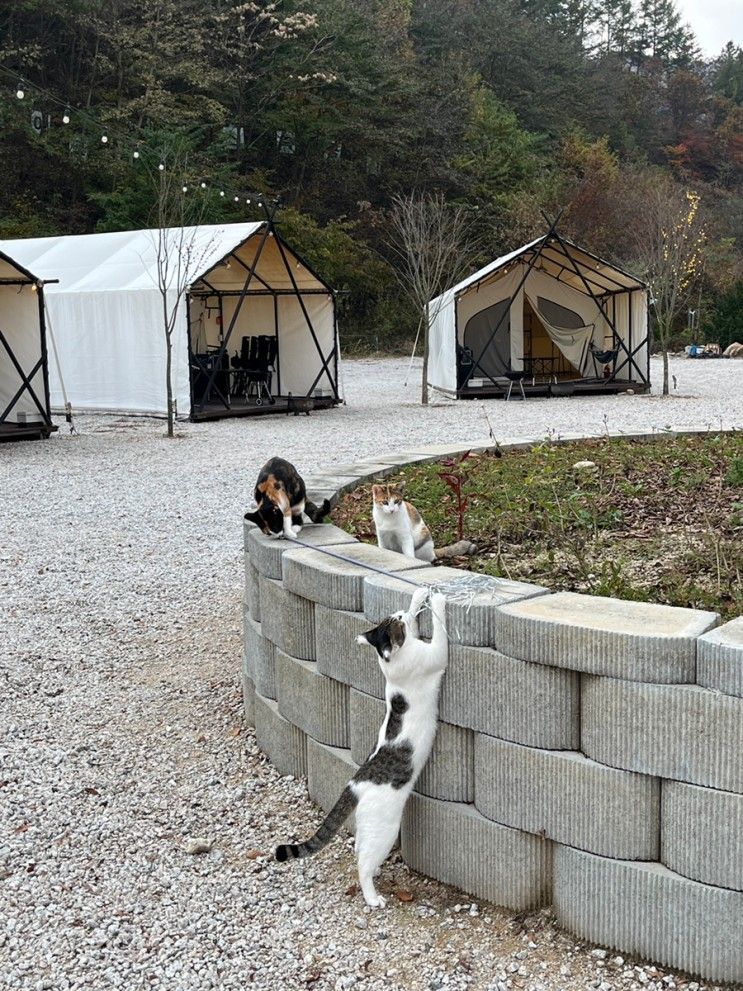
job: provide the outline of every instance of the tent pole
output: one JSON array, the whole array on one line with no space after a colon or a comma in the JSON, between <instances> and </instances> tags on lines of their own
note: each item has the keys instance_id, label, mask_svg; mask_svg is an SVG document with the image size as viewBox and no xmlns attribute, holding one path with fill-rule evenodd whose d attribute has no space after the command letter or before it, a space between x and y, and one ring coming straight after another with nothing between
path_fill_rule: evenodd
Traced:
<instances>
[{"instance_id":1,"label":"tent pole","mask_svg":"<svg viewBox=\"0 0 743 991\"><path fill-rule=\"evenodd\" d=\"M636 369L642 380L643 377L639 368L633 360L624 342L618 333L614 323L602 306L600 301L593 292L584 277L560 235L555 231L555 237L562 248L565 255L570 262L573 269L585 286L589 294L593 300L599 312L610 326L613 334L614 341L620 346Z\"/></svg>"},{"instance_id":2,"label":"tent pole","mask_svg":"<svg viewBox=\"0 0 743 991\"><path fill-rule=\"evenodd\" d=\"M277 385L277 395L281 396L280 358L280 344L279 329L278 306L278 296L274 291L273 296L274 322L275 327L276 347L276 363Z\"/></svg>"},{"instance_id":3,"label":"tent pole","mask_svg":"<svg viewBox=\"0 0 743 991\"><path fill-rule=\"evenodd\" d=\"M505 318L506 314L510 314L510 306L524 285L543 249L549 238L554 232L557 223L562 215L562 210L550 225L547 233L536 251L533 255L516 289L509 299L509 305L505 309L498 321L486 344L470 369L461 388L465 389L476 366L483 372L480 362L493 341ZM492 383L497 386L493 377L489 374L485 373ZM455 299L455 313L457 301Z\"/></svg>"},{"instance_id":4,"label":"tent pole","mask_svg":"<svg viewBox=\"0 0 743 991\"><path fill-rule=\"evenodd\" d=\"M45 398L47 413L50 424L51 422L51 409L48 364L48 356L46 336L45 307L43 293L43 285L37 285L40 334L40 340L42 359L42 366Z\"/></svg>"},{"instance_id":5,"label":"tent pole","mask_svg":"<svg viewBox=\"0 0 743 991\"><path fill-rule=\"evenodd\" d=\"M338 325L337 316L337 301L335 295L333 295L333 314L334 336L334 374L337 383L339 374L339 350L340 350ZM343 401L345 404L345 390L344 391Z\"/></svg>"},{"instance_id":6,"label":"tent pole","mask_svg":"<svg viewBox=\"0 0 743 991\"><path fill-rule=\"evenodd\" d=\"M264 247L267 241L272 222L269 220L243 287L239 297L227 332L217 355L217 359L210 373L205 390L204 396L208 395L213 385L220 365L249 287L261 256ZM225 408L229 410L229 405L222 396ZM199 410L203 410L204 402L199 403Z\"/></svg>"},{"instance_id":7,"label":"tent pole","mask_svg":"<svg viewBox=\"0 0 743 991\"><path fill-rule=\"evenodd\" d=\"M44 409L31 384L31 380L37 373L42 366L43 358L39 358L28 376L24 372L6 339L4 335L0 330L0 342L5 348L12 363L21 379L21 385L11 401L0 416L0 422L4 422L24 391L28 391L48 427L53 426L49 415Z\"/></svg>"},{"instance_id":8,"label":"tent pole","mask_svg":"<svg viewBox=\"0 0 743 991\"><path fill-rule=\"evenodd\" d=\"M290 266L279 235L276 231L273 238L278 247L288 275L309 329L322 363L321 369L307 394L309 396L324 373L328 376L336 400L340 401L338 392L337 381L333 379L328 365L333 356L333 352L325 359L310 317Z\"/></svg>"}]
</instances>

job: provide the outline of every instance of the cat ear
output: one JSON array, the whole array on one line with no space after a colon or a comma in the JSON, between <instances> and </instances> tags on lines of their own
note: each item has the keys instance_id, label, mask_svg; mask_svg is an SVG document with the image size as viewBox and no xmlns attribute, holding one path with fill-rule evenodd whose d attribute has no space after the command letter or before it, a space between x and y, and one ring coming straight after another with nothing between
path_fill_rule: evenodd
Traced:
<instances>
[{"instance_id":1,"label":"cat ear","mask_svg":"<svg viewBox=\"0 0 743 991\"><path fill-rule=\"evenodd\" d=\"M355 641L357 644L371 646L365 634L360 635L356 636Z\"/></svg>"},{"instance_id":2,"label":"cat ear","mask_svg":"<svg viewBox=\"0 0 743 991\"><path fill-rule=\"evenodd\" d=\"M373 499L376 500L379 498L383 491L384 486L377 484L372 485L372 491Z\"/></svg>"},{"instance_id":3,"label":"cat ear","mask_svg":"<svg viewBox=\"0 0 743 991\"><path fill-rule=\"evenodd\" d=\"M246 512L244 516L245 520L253 523L260 527L264 526L263 525L263 521L258 511L251 512Z\"/></svg>"},{"instance_id":4,"label":"cat ear","mask_svg":"<svg viewBox=\"0 0 743 991\"><path fill-rule=\"evenodd\" d=\"M403 494L405 490L406 484L406 483L403 479L396 487L400 494Z\"/></svg>"}]
</instances>

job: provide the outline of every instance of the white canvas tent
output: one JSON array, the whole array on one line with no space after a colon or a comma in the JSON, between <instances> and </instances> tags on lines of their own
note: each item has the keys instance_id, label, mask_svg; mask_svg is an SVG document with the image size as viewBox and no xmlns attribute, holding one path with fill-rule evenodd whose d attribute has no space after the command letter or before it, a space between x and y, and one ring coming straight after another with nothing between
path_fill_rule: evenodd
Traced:
<instances>
[{"instance_id":1,"label":"white canvas tent","mask_svg":"<svg viewBox=\"0 0 743 991\"><path fill-rule=\"evenodd\" d=\"M6 253L0 250L0 440L47 436L55 429L50 416L46 338L43 303L44 287L43 281Z\"/></svg>"},{"instance_id":2,"label":"white canvas tent","mask_svg":"<svg viewBox=\"0 0 743 991\"><path fill-rule=\"evenodd\" d=\"M171 280L167 307L178 304L176 328L173 334L173 382L178 414L208 418L256 411L253 404L233 400L228 389L230 360L246 336L269 335L279 340L272 391L275 396L321 394L327 404L338 401L338 351L334 293L280 237L270 221L176 229L165 232L166 249L186 267L188 287L179 300ZM159 414L166 413L166 358L162 297L158 288L158 230L145 230L0 242L0 250L6 250L43 277L54 276L60 283L48 288L46 304L59 352L60 363L70 401L78 409ZM53 368L50 382L52 407L62 405L61 383Z\"/></svg>"},{"instance_id":3,"label":"white canvas tent","mask_svg":"<svg viewBox=\"0 0 743 991\"><path fill-rule=\"evenodd\" d=\"M534 391L557 391L559 383L571 383L571 389L596 391L634 388L641 391L649 387L648 298L646 286L638 279L552 232L496 260L428 303L429 343L429 385L453 396L498 395L506 391L509 377L518 377Z\"/></svg>"}]
</instances>

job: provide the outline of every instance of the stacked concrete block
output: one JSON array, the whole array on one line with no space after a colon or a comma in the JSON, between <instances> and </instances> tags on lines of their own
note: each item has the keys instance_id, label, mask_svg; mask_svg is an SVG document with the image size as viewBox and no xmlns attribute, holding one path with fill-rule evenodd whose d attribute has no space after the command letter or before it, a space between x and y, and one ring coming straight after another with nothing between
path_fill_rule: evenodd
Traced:
<instances>
[{"instance_id":1,"label":"stacked concrete block","mask_svg":"<svg viewBox=\"0 0 743 991\"><path fill-rule=\"evenodd\" d=\"M282 715L298 726L316 741L337 747L349 747L349 687L318 672L315 664L292 657L277 649L276 654L276 676L278 708Z\"/></svg>"},{"instance_id":2,"label":"stacked concrete block","mask_svg":"<svg viewBox=\"0 0 743 991\"><path fill-rule=\"evenodd\" d=\"M657 683L687 683L695 681L696 638L714 627L719 621L718 614L653 604L561 592L502 607L499 647L505 654L530 661L618 678Z\"/></svg>"},{"instance_id":3,"label":"stacked concrete block","mask_svg":"<svg viewBox=\"0 0 743 991\"><path fill-rule=\"evenodd\" d=\"M557 919L561 925L587 939L716 981L743 981L743 893L698 883L675 874L661 864L614 860L557 844L555 851L554 878L554 902Z\"/></svg>"},{"instance_id":4,"label":"stacked concrete block","mask_svg":"<svg viewBox=\"0 0 743 991\"><path fill-rule=\"evenodd\" d=\"M284 583L259 575L262 624L264 635L279 648L292 656L307 660L315 660L315 633L314 604L306 598L288 591Z\"/></svg>"},{"instance_id":5,"label":"stacked concrete block","mask_svg":"<svg viewBox=\"0 0 743 991\"><path fill-rule=\"evenodd\" d=\"M372 545L360 543L327 549L328 555L319 550L304 549L288 552L283 558L283 578L286 589L298 595L305 596L315 602L338 609L358 612L362 610L364 597L363 591L364 579L375 568L394 573L401 572L410 581L416 581L415 571L424 567L423 563L394 552L385 550ZM345 560L328 554L341 555Z\"/></svg>"},{"instance_id":6,"label":"stacked concrete block","mask_svg":"<svg viewBox=\"0 0 743 991\"><path fill-rule=\"evenodd\" d=\"M251 727L255 726L255 685L243 666L241 677L241 684L244 716L247 725Z\"/></svg>"},{"instance_id":7,"label":"stacked concrete block","mask_svg":"<svg viewBox=\"0 0 743 991\"><path fill-rule=\"evenodd\" d=\"M676 781L664 781L662 794L661 845L661 861L674 872L707 884L743 891L743 795L696 786Z\"/></svg>"},{"instance_id":8,"label":"stacked concrete block","mask_svg":"<svg viewBox=\"0 0 743 991\"><path fill-rule=\"evenodd\" d=\"M275 646L263 633L262 624L255 622L247 613L244 617L244 654L246 669L258 692L265 697L272 699L276 699L275 668Z\"/></svg>"},{"instance_id":9,"label":"stacked concrete block","mask_svg":"<svg viewBox=\"0 0 743 991\"><path fill-rule=\"evenodd\" d=\"M499 646L500 607L508 603L547 594L548 590L540 586L499 578L491 578L488 583L491 588L461 601L447 600L446 609L447 630L451 639L459 644L490 646ZM364 584L364 613L375 624L392 613L409 607L414 588L399 579L382 575L368 575ZM468 577L460 569L427 566L417 571L413 577L417 583L430 586L441 586L445 592ZM421 636L430 637L432 633L431 611L424 611L419 618Z\"/></svg>"},{"instance_id":10,"label":"stacked concrete block","mask_svg":"<svg viewBox=\"0 0 743 991\"><path fill-rule=\"evenodd\" d=\"M419 793L443 800L457 802L472 802L474 795L474 734L469 730L443 722L439 722L431 754L415 785L415 790ZM382 701L351 688L350 709L350 742L352 759L359 765L363 763L377 744L379 731L386 715L386 704Z\"/></svg>"},{"instance_id":11,"label":"stacked concrete block","mask_svg":"<svg viewBox=\"0 0 743 991\"><path fill-rule=\"evenodd\" d=\"M327 813L333 808L346 785L351 779L358 768L354 762L348 749L337 748L324 745L308 737L307 749L308 781L308 792L311 798ZM346 827L350 832L355 832L355 816L350 816L346 823Z\"/></svg>"},{"instance_id":12,"label":"stacked concrete block","mask_svg":"<svg viewBox=\"0 0 743 991\"><path fill-rule=\"evenodd\" d=\"M254 715L256 738L259 748L269 755L273 764L281 774L301 777L307 775L307 738L304 732L286 719L279 713L277 703L256 693L254 700Z\"/></svg>"},{"instance_id":13,"label":"stacked concrete block","mask_svg":"<svg viewBox=\"0 0 743 991\"><path fill-rule=\"evenodd\" d=\"M679 780L743 794L743 699L724 695L695 686L644 684L616 679L584 676L582 691L581 716L582 751L588 756L604 764L663 778Z\"/></svg>"},{"instance_id":14,"label":"stacked concrete block","mask_svg":"<svg viewBox=\"0 0 743 991\"><path fill-rule=\"evenodd\" d=\"M698 644L697 683L705 687L738 697L743 697L743 617L739 617L700 637Z\"/></svg>"},{"instance_id":15,"label":"stacked concrete block","mask_svg":"<svg viewBox=\"0 0 743 991\"><path fill-rule=\"evenodd\" d=\"M369 630L371 625L363 614L332 609L318 604L315 608L315 622L316 652L318 671L341 682L380 699L384 698L385 683L378 661L378 655L374 649L365 644L361 645L356 642L357 636Z\"/></svg>"},{"instance_id":16,"label":"stacked concrete block","mask_svg":"<svg viewBox=\"0 0 743 991\"><path fill-rule=\"evenodd\" d=\"M247 550L251 562L258 572L268 578L282 579L282 558L287 551L296 549L299 545L286 538L266 535L256 528L248 533L246 538ZM297 538L303 543L317 547L336 546L346 544L359 544L355 538L341 529L331 524L321 524L304 526Z\"/></svg>"},{"instance_id":17,"label":"stacked concrete block","mask_svg":"<svg viewBox=\"0 0 743 991\"><path fill-rule=\"evenodd\" d=\"M547 750L513 744L480 734L475 735L475 806L487 817L503 824L608 857L621 859L656 860L659 852L660 780L647 776L605 767L576 752Z\"/></svg>"},{"instance_id":18,"label":"stacked concrete block","mask_svg":"<svg viewBox=\"0 0 743 991\"><path fill-rule=\"evenodd\" d=\"M259 580L259 574L255 566L251 563L250 559L246 554L244 567L245 576L244 601L249 610L252 617L259 622L261 618Z\"/></svg>"},{"instance_id":19,"label":"stacked concrete block","mask_svg":"<svg viewBox=\"0 0 743 991\"><path fill-rule=\"evenodd\" d=\"M495 650L450 644L448 668L444 677L439 707L439 717L443 720L500 738L536 747L573 750L579 747L580 677L577 673L511 658Z\"/></svg>"},{"instance_id":20,"label":"stacked concrete block","mask_svg":"<svg viewBox=\"0 0 743 991\"><path fill-rule=\"evenodd\" d=\"M552 870L552 854L550 841L493 822L484 817L471 805L437 800L413 793L406 807L401 830L401 845L404 859L414 869L460 888L474 896L517 911L527 910L549 902Z\"/></svg>"}]
</instances>

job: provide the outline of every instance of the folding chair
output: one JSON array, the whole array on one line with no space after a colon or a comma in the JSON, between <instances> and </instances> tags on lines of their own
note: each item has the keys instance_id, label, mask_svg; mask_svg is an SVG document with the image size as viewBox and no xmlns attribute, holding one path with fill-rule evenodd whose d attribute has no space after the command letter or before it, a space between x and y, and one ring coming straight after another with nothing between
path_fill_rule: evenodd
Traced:
<instances>
[{"instance_id":1,"label":"folding chair","mask_svg":"<svg viewBox=\"0 0 743 991\"><path fill-rule=\"evenodd\" d=\"M271 387L277 353L277 338L272 335L259 335L256 339L256 346L255 359L251 356L245 369L246 379L246 385L245 398L247 402L252 393L255 397L256 405L261 406L265 397L272 406L276 402L271 393Z\"/></svg>"}]
</instances>

